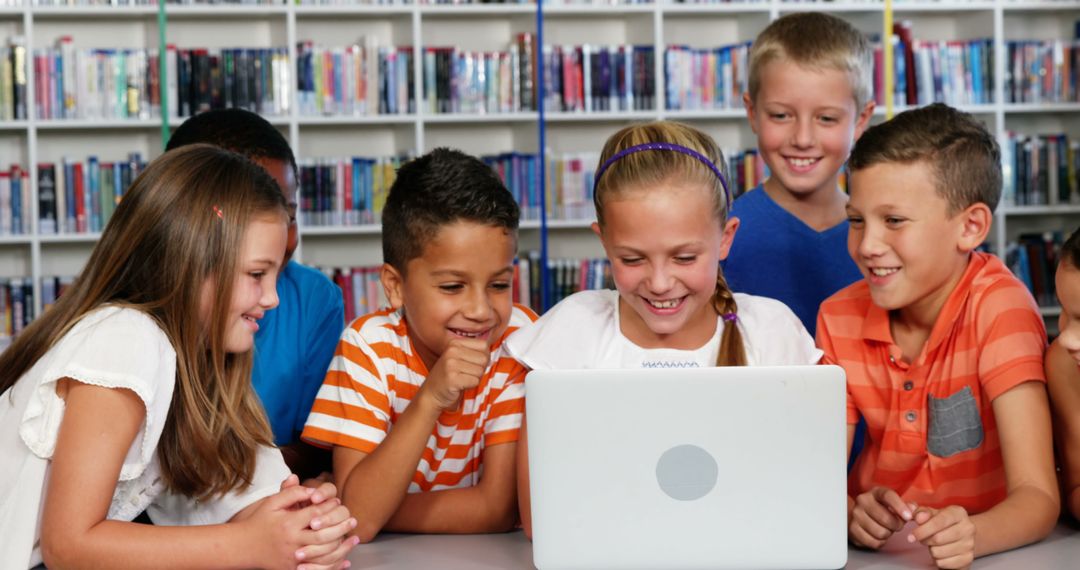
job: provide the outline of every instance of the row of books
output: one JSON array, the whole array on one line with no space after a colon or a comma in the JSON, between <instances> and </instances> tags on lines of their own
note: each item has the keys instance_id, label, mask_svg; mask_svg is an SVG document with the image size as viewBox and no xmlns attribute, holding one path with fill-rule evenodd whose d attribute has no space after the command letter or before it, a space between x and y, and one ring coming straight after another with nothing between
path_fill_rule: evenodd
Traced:
<instances>
[{"instance_id":1,"label":"row of books","mask_svg":"<svg viewBox=\"0 0 1080 570\"><path fill-rule=\"evenodd\" d=\"M379 222L385 199L399 166L413 156L410 152L394 156L311 159L299 161L300 211L301 223L306 226L354 226ZM546 196L541 196L539 189L540 156L532 153L508 152L499 154L480 156L482 160L496 171L521 207L521 219L535 221L541 218L542 203L546 205L546 217L550 220L590 221L595 219L593 192L595 172L599 157L597 152L565 153L548 157L546 178ZM734 198L762 183L768 175L768 169L756 149L739 150L729 149L724 151L729 177L729 188Z\"/></svg>"},{"instance_id":2,"label":"row of books","mask_svg":"<svg viewBox=\"0 0 1080 570\"><path fill-rule=\"evenodd\" d=\"M1073 139L1064 134L1025 135L1009 132L1001 146L1003 166L1003 204L1024 206L1041 205L1080 204L1080 193L1077 170L1080 166L1080 141Z\"/></svg>"},{"instance_id":3,"label":"row of books","mask_svg":"<svg viewBox=\"0 0 1080 570\"><path fill-rule=\"evenodd\" d=\"M1080 71L1080 40L1051 40L1049 41L1011 41L1006 43L1006 70L1004 86L1006 101L1012 103L1055 103L1080 101L1080 91L1077 84Z\"/></svg>"},{"instance_id":4,"label":"row of books","mask_svg":"<svg viewBox=\"0 0 1080 570\"><path fill-rule=\"evenodd\" d=\"M993 40L984 38L967 40L931 41L915 39L911 23L906 20L894 24L892 37L895 79L894 86L894 103L898 105L926 105L937 101L954 106L992 103L994 89ZM884 51L879 42L875 47L874 60L874 91L878 104L884 103Z\"/></svg>"},{"instance_id":5,"label":"row of books","mask_svg":"<svg viewBox=\"0 0 1080 570\"><path fill-rule=\"evenodd\" d=\"M327 48L310 41L300 42L297 47L298 102L300 114L310 116L328 115L343 116L408 113L414 112L413 54L411 47L392 47L379 45L378 38L366 35L353 45L337 48Z\"/></svg>"},{"instance_id":6,"label":"row of books","mask_svg":"<svg viewBox=\"0 0 1080 570\"><path fill-rule=\"evenodd\" d=\"M666 109L671 110L701 110L743 108L742 94L748 90L748 58L750 41L738 44L713 48L695 49L685 46L669 46L665 52L665 63Z\"/></svg>"},{"instance_id":7,"label":"row of books","mask_svg":"<svg viewBox=\"0 0 1080 570\"><path fill-rule=\"evenodd\" d=\"M7 40L7 44L0 48L0 121L23 120L27 118L27 72L26 61L27 55L26 42L24 36L13 36Z\"/></svg>"},{"instance_id":8,"label":"row of books","mask_svg":"<svg viewBox=\"0 0 1080 570\"><path fill-rule=\"evenodd\" d=\"M1042 233L1027 233L1019 235L1017 241L1008 244L1006 252L1006 263L1017 277L1028 286L1039 306L1052 307L1058 305L1055 286L1055 274L1059 259L1061 246L1064 240L1064 231L1053 231Z\"/></svg>"},{"instance_id":9,"label":"row of books","mask_svg":"<svg viewBox=\"0 0 1080 570\"><path fill-rule=\"evenodd\" d=\"M269 116L279 116L288 113L290 73L286 48L184 49L169 46L166 53L166 70L162 74L157 49L76 49L71 36L63 36L54 47L35 49L32 56L35 74L35 110L38 119L120 119L161 117L160 83L165 82L169 117L186 117L205 110L238 107Z\"/></svg>"},{"instance_id":10,"label":"row of books","mask_svg":"<svg viewBox=\"0 0 1080 570\"><path fill-rule=\"evenodd\" d=\"M103 230L126 190L147 164L139 152L129 153L127 160L101 161L95 156L89 156L85 162L64 159L59 163L39 163L37 169L38 185L39 233L43 234L99 232Z\"/></svg>"},{"instance_id":11,"label":"row of books","mask_svg":"<svg viewBox=\"0 0 1080 570\"><path fill-rule=\"evenodd\" d=\"M655 108L655 51L652 45L626 45L600 46L586 44L578 46L545 45L542 50L546 90L544 98L545 110L556 112L589 112L651 110Z\"/></svg>"},{"instance_id":12,"label":"row of books","mask_svg":"<svg viewBox=\"0 0 1080 570\"><path fill-rule=\"evenodd\" d=\"M302 160L299 164L299 190L300 222L306 226L351 226L378 223L387 193L395 178L397 169L411 157L407 154L389 157L358 157L335 159Z\"/></svg>"},{"instance_id":13,"label":"row of books","mask_svg":"<svg viewBox=\"0 0 1080 570\"><path fill-rule=\"evenodd\" d=\"M350 323L356 318L384 308L388 306L380 279L380 266L356 267L320 268L341 290L343 298L346 324Z\"/></svg>"},{"instance_id":14,"label":"row of books","mask_svg":"<svg viewBox=\"0 0 1080 570\"><path fill-rule=\"evenodd\" d=\"M524 256L519 257L516 263L515 274L514 300L540 313L574 293L585 290L614 289L609 261L605 258L584 259L554 258L547 258L547 274L548 308L542 305L541 291L545 284L542 278L540 253L535 251L530 251Z\"/></svg>"},{"instance_id":15,"label":"row of books","mask_svg":"<svg viewBox=\"0 0 1080 570\"><path fill-rule=\"evenodd\" d=\"M429 47L424 50L422 70L426 111L430 113L468 113L481 114L518 112L535 110L534 53L534 33L519 33L505 51L469 51L454 47Z\"/></svg>"}]
</instances>

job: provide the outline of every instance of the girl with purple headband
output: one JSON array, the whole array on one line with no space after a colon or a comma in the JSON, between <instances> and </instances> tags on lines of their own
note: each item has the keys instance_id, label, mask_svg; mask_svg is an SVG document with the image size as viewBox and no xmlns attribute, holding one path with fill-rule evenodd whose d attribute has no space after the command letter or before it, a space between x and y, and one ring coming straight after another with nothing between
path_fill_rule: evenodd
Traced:
<instances>
[{"instance_id":1,"label":"girl with purple headband","mask_svg":"<svg viewBox=\"0 0 1080 570\"><path fill-rule=\"evenodd\" d=\"M533 324L514 333L504 345L510 354L532 369L573 368L680 368L714 366L816 364L822 355L794 313L779 301L731 292L720 269L740 222L727 216L732 204L721 150L708 135L681 123L657 122L624 127L606 141L595 177L594 200L598 219L592 226L609 258L617 291L583 291L566 298ZM531 532L530 521L526 428L523 423L518 450L519 506L526 533Z\"/></svg>"}]
</instances>

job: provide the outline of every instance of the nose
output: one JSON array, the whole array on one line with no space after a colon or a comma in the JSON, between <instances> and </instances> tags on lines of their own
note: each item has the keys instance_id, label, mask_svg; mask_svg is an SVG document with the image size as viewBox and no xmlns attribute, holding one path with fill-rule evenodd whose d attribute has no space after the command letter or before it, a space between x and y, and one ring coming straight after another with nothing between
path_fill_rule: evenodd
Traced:
<instances>
[{"instance_id":1,"label":"nose","mask_svg":"<svg viewBox=\"0 0 1080 570\"><path fill-rule=\"evenodd\" d=\"M265 310L269 310L278 306L279 302L279 298L276 289L276 276L263 284L262 294L259 300L259 305Z\"/></svg>"},{"instance_id":2,"label":"nose","mask_svg":"<svg viewBox=\"0 0 1080 570\"><path fill-rule=\"evenodd\" d=\"M473 289L467 294L462 312L465 317L471 320L480 322L489 320L494 311L492 305L485 289L478 287Z\"/></svg>"},{"instance_id":3,"label":"nose","mask_svg":"<svg viewBox=\"0 0 1080 570\"><path fill-rule=\"evenodd\" d=\"M872 228L864 227L858 230L853 228L849 230L851 239L855 241L855 250L858 255L863 258L872 258L880 255L884 252L885 246L878 232Z\"/></svg>"},{"instance_id":4,"label":"nose","mask_svg":"<svg viewBox=\"0 0 1080 570\"><path fill-rule=\"evenodd\" d=\"M793 133L792 143L795 147L804 148L810 147L814 145L814 139L813 122L809 119L798 118L795 122L795 129Z\"/></svg>"},{"instance_id":5,"label":"nose","mask_svg":"<svg viewBox=\"0 0 1080 570\"><path fill-rule=\"evenodd\" d=\"M655 294L661 294L672 289L674 282L673 276L664 263L653 264L647 280L647 284L649 291Z\"/></svg>"}]
</instances>

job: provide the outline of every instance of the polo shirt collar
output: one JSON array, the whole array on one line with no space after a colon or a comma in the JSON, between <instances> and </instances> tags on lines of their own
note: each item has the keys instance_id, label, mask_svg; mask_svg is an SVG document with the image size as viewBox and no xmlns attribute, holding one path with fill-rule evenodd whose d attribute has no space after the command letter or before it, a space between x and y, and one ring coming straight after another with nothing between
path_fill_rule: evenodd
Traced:
<instances>
[{"instance_id":1,"label":"polo shirt collar","mask_svg":"<svg viewBox=\"0 0 1080 570\"><path fill-rule=\"evenodd\" d=\"M972 252L963 276L950 294L936 320L923 352L927 354L947 339L970 294L972 281L986 266L990 255L978 252ZM871 301L868 305L861 333L865 340L881 342L890 345L895 344L891 333L889 313Z\"/></svg>"}]
</instances>

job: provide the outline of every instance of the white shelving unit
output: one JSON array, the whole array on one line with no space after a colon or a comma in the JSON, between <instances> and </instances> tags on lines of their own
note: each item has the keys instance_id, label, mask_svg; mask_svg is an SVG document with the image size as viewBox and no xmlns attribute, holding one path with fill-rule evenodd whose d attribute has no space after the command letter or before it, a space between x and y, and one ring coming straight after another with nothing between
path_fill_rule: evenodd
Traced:
<instances>
[{"instance_id":1,"label":"white shelving unit","mask_svg":"<svg viewBox=\"0 0 1080 570\"><path fill-rule=\"evenodd\" d=\"M663 0L653 4L613 5L544 5L544 39L545 44L651 44L657 46L655 108L643 112L545 113L547 147L555 153L597 151L610 132L630 122L660 119L683 120L703 129L728 148L751 148L757 143L741 109L670 111L664 109L663 50L669 44L710 47L752 40L770 21L788 12L818 10L839 14L867 33L881 34L884 8L881 2L797 2L770 0L684 5ZM339 5L315 6L285 4L272 6L166 6L168 41L181 47L288 46L291 62L295 62L297 41L310 40L336 46L373 33L386 45L411 45L417 62L427 45L458 45L472 49L505 49L516 33L536 30L535 5L415 5L393 6ZM1003 103L1005 41L1017 39L1069 38L1080 15L1080 0L1054 0L895 1L894 20L912 20L918 39L966 39L991 36L995 42L995 103L965 108L983 119L994 132L1018 131L1033 134L1061 131L1080 138L1080 104L1020 105ZM294 63L290 115L269 118L286 135L299 159L341 155L391 155L403 151L423 152L447 144L475 154L537 150L539 113L431 115L420 106L414 114L358 117L309 117L298 114ZM31 183L36 197L36 163L57 161L63 154L80 159L92 153L113 160L139 149L148 160L160 154L160 121L43 121L32 117L26 121L0 122L0 168L15 162L31 170ZM0 8L0 35L24 35L30 48L50 45L59 35L71 35L78 47L149 47L157 45L157 7L39 7ZM32 235L0 237L0 276L32 276L37 304L41 276L78 273L97 235ZM355 227L303 227L302 261L315 266L353 266L379 263L379 225ZM1071 229L1080 223L1080 206L998 208L991 242L998 253L1021 232ZM553 257L595 257L603 254L585 219L549 223L549 255ZM538 223L523 223L521 250L540 248ZM421 93L422 71L415 65L415 93ZM876 120L884 120L886 110L878 108Z\"/></svg>"}]
</instances>

